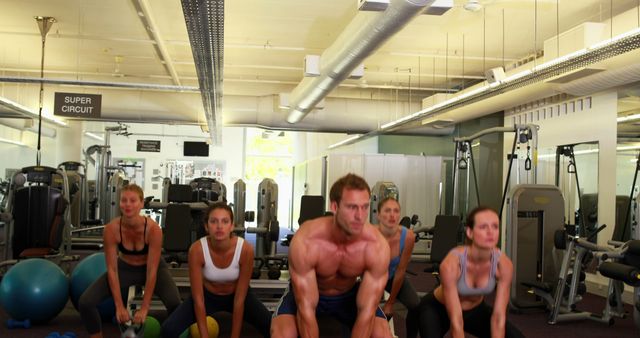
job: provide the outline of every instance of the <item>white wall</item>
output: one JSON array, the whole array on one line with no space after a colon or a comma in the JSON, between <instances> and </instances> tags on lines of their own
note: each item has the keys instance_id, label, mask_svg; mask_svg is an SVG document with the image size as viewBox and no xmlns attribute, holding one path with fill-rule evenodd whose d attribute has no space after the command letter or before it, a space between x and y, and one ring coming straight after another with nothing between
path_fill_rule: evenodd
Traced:
<instances>
[{"instance_id":1,"label":"white wall","mask_svg":"<svg viewBox=\"0 0 640 338\"><path fill-rule=\"evenodd\" d=\"M225 161L225 168L222 181L227 186L227 200L233 200L233 184L240 178L244 176L243 168L244 158L244 128L223 128L221 146L209 146L210 157L183 157L183 141L204 141L207 135L202 132L198 126L190 126L147 124L129 124L129 132L134 134L128 137L111 135L111 149L113 158L144 159L145 175L144 185L145 195L160 197L162 189L161 180L152 182L153 169L159 169L162 177L166 175L166 164L168 160L203 162L210 161ZM161 149L160 153L148 152L138 152L136 148L137 140L161 140ZM102 136L105 125L112 125L99 122L85 122L85 130L90 131ZM85 137L81 148L85 149L94 144L101 144L101 142ZM88 172L90 178L94 176L94 169L91 165ZM152 189L152 183L157 184L158 188Z\"/></svg>"},{"instance_id":2,"label":"white wall","mask_svg":"<svg viewBox=\"0 0 640 338\"><path fill-rule=\"evenodd\" d=\"M293 132L294 142L294 163L296 164L332 153L333 154L371 154L378 153L378 137L372 137L351 145L343 146L331 150L327 148L352 136L346 134L332 133Z\"/></svg>"},{"instance_id":3,"label":"white wall","mask_svg":"<svg viewBox=\"0 0 640 338\"><path fill-rule=\"evenodd\" d=\"M33 133L19 130L0 125L0 138L21 142L27 146L21 146L0 142L0 177L5 178L5 169L19 169L23 167L32 166L36 164L37 135ZM48 137L41 137L41 165L56 167L58 163L56 156L56 140Z\"/></svg>"}]
</instances>

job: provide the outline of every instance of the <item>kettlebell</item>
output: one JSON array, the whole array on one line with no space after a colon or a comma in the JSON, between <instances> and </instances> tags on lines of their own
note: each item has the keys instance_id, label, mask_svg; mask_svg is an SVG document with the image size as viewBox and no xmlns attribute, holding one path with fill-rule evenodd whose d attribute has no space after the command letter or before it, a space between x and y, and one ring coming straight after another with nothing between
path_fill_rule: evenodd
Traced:
<instances>
[{"instance_id":1,"label":"kettlebell","mask_svg":"<svg viewBox=\"0 0 640 338\"><path fill-rule=\"evenodd\" d=\"M119 326L121 334L120 338L143 338L144 336L144 325L142 324L132 324L129 323L125 324L119 324Z\"/></svg>"}]
</instances>

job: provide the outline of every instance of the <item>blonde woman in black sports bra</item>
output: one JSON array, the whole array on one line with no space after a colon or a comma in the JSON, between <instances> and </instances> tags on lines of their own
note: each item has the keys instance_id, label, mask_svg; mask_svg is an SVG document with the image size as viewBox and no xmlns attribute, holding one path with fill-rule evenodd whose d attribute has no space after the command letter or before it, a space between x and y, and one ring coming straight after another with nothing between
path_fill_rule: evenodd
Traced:
<instances>
[{"instance_id":1,"label":"blonde woman in black sports bra","mask_svg":"<svg viewBox=\"0 0 640 338\"><path fill-rule=\"evenodd\" d=\"M107 271L104 275L100 277L84 292L79 301L79 310L84 324L91 337L102 337L101 326L101 319L97 306L110 297L113 297L116 309L116 318L119 323L124 323L130 320L137 324L145 322L152 296L156 294L162 301L167 309L169 314L180 305L180 295L164 261L161 257L162 241L162 231L156 222L139 214L145 201L142 189L133 183L122 187L120 201L121 216L113 220L105 226L103 237ZM144 286L144 298L140 309L131 318L125 303L130 285L139 285Z\"/></svg>"},{"instance_id":2,"label":"blonde woman in black sports bra","mask_svg":"<svg viewBox=\"0 0 640 338\"><path fill-rule=\"evenodd\" d=\"M231 338L240 338L242 324L245 320L256 328L262 336L269 337L271 318L270 313L251 290L249 284L253 268L254 254L252 246L243 239L232 234L233 226L233 211L226 203L214 203L205 212L205 227L207 235L191 245L189 252L189 271L191 287L191 296L162 324L162 337L177 337L192 324L196 322L201 337L209 337L207 329L206 316L222 311L232 313Z\"/></svg>"},{"instance_id":3,"label":"blonde woman in black sports bra","mask_svg":"<svg viewBox=\"0 0 640 338\"><path fill-rule=\"evenodd\" d=\"M468 244L452 249L440 265L440 277L442 284L422 299L417 310L407 316L408 337L415 337L415 328L419 325L420 336L424 338L443 337L449 330L453 338L465 338L465 331L479 338L490 337L523 337L522 332L505 320L513 271L512 261L497 248L500 233L498 216L494 209L483 207L477 207L468 214L465 229ZM493 308L484 302L485 296L495 291L496 293Z\"/></svg>"}]
</instances>

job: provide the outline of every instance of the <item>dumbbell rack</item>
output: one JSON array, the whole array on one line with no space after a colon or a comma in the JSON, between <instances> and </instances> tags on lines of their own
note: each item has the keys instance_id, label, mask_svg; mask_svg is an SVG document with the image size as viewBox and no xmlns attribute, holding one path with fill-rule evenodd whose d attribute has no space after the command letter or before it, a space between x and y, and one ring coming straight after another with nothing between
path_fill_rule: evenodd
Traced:
<instances>
[{"instance_id":1,"label":"dumbbell rack","mask_svg":"<svg viewBox=\"0 0 640 338\"><path fill-rule=\"evenodd\" d=\"M269 311L273 312L277 306L280 299L289 285L289 281L282 280L250 279L250 286L258 298L265 306ZM173 268L169 270L178 289L191 288L189 276L188 268ZM143 298L143 288L138 286L133 286L129 288L127 300L127 308L131 310L137 309L141 306ZM154 296L150 305L150 310L162 310L166 309L160 299Z\"/></svg>"}]
</instances>

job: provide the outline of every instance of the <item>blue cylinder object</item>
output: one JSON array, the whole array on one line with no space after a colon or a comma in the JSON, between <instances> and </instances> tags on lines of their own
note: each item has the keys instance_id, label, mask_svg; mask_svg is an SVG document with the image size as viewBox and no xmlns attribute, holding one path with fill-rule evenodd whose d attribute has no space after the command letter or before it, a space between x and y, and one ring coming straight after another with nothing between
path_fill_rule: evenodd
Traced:
<instances>
[{"instance_id":1,"label":"blue cylinder object","mask_svg":"<svg viewBox=\"0 0 640 338\"><path fill-rule=\"evenodd\" d=\"M13 319L20 321L28 319L33 323L45 323L57 316L63 309L68 299L69 282L62 269L55 264L45 259L35 258L19 262L8 271L0 284L0 304Z\"/></svg>"}]
</instances>

